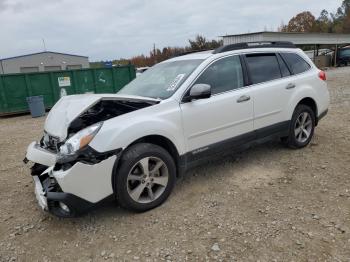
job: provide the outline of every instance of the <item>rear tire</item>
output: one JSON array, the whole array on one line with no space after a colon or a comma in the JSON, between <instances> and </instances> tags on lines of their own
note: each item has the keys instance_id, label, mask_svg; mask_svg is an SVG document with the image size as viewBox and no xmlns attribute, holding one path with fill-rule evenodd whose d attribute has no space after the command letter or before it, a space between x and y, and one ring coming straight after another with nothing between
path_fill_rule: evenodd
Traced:
<instances>
[{"instance_id":1,"label":"rear tire","mask_svg":"<svg viewBox=\"0 0 350 262\"><path fill-rule=\"evenodd\" d=\"M118 170L116 170L114 179L115 183L114 187L118 202L122 207L132 211L141 212L152 209L162 204L169 196L175 184L176 176L176 167L173 159L169 153L163 148L154 144L144 143L138 143L128 148L122 156Z\"/></svg>"},{"instance_id":2,"label":"rear tire","mask_svg":"<svg viewBox=\"0 0 350 262\"><path fill-rule=\"evenodd\" d=\"M315 114L313 110L309 106L301 104L296 107L293 114L290 125L289 133L290 134L286 137L281 138L281 141L289 147L297 149L298 148L302 148L308 145L313 137L315 126Z\"/></svg>"}]
</instances>

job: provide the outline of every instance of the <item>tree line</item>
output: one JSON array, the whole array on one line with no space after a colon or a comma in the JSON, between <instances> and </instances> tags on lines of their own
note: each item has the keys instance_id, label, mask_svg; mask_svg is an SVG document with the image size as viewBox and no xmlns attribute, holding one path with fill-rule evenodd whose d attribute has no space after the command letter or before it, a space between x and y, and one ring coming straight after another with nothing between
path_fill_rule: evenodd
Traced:
<instances>
[{"instance_id":1,"label":"tree line","mask_svg":"<svg viewBox=\"0 0 350 262\"><path fill-rule=\"evenodd\" d=\"M222 40L209 40L205 38L205 37L201 35L197 35L194 39L188 39L189 44L184 47L165 47L161 49L157 48L153 48L148 55L141 55L135 56L129 59L124 59L114 60L111 62L115 65L125 65L130 63L138 67L143 67L152 66L155 64L170 58L183 54L195 51L208 50L217 48L223 44ZM100 62L95 62L89 64L93 68L103 67L104 62L102 61Z\"/></svg>"},{"instance_id":2,"label":"tree line","mask_svg":"<svg viewBox=\"0 0 350 262\"><path fill-rule=\"evenodd\" d=\"M337 11L333 13L323 9L320 14L317 18L309 11L305 11L298 14L292 18L290 20L286 25L282 23L278 30L278 31L283 32L297 32L334 33L350 33L350 0L343 0L343 1L340 7L338 7Z\"/></svg>"},{"instance_id":3,"label":"tree line","mask_svg":"<svg viewBox=\"0 0 350 262\"><path fill-rule=\"evenodd\" d=\"M324 9L317 18L309 11L302 12L291 18L287 24L282 23L277 29L277 31L284 32L301 32L310 33L314 32L321 33L350 33L350 0L343 0L341 6L333 13ZM130 59L125 59L113 60L113 64L118 65L123 65L131 63L137 67L143 67L150 66L170 58L184 53L202 50L215 49L223 44L222 40L207 40L203 35L197 35L194 40L188 39L189 44L184 47L165 47L161 49L157 48L153 48L148 55L141 55L135 56ZM103 67L103 62L97 62L89 64L93 67Z\"/></svg>"},{"instance_id":4,"label":"tree line","mask_svg":"<svg viewBox=\"0 0 350 262\"><path fill-rule=\"evenodd\" d=\"M222 40L216 41L218 40L207 40L204 36L198 35L193 40L189 39L189 45L184 47L165 47L161 50L157 48L152 50L148 56L141 55L130 58L130 62L138 67L151 66L157 63L176 56L187 53L195 51L207 50L214 49L222 45Z\"/></svg>"}]
</instances>

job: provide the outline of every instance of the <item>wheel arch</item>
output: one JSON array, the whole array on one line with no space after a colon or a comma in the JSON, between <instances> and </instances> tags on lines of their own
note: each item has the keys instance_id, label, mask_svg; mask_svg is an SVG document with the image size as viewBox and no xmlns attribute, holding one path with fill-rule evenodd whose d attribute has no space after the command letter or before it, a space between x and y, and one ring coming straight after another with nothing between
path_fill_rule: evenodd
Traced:
<instances>
[{"instance_id":1,"label":"wheel arch","mask_svg":"<svg viewBox=\"0 0 350 262\"><path fill-rule=\"evenodd\" d=\"M299 105L305 105L310 107L313 111L315 115L315 122L316 120L315 125L319 124L318 123L318 109L316 101L312 98L310 97L306 97L302 99L296 104L295 108Z\"/></svg>"},{"instance_id":2,"label":"wheel arch","mask_svg":"<svg viewBox=\"0 0 350 262\"><path fill-rule=\"evenodd\" d=\"M121 155L122 155L125 150L131 146L136 144L139 143L148 143L157 145L167 150L174 160L176 167L176 171L177 177L183 176L182 175L184 171L184 164L177 148L173 142L168 138L162 135L146 135L130 143L123 151Z\"/></svg>"}]
</instances>

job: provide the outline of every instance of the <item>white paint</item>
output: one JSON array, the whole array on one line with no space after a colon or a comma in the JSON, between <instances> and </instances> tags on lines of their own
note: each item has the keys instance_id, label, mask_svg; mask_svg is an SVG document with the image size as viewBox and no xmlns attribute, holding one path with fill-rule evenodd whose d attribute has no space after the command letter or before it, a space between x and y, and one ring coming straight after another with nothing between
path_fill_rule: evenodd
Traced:
<instances>
[{"instance_id":1,"label":"white paint","mask_svg":"<svg viewBox=\"0 0 350 262\"><path fill-rule=\"evenodd\" d=\"M35 142L30 143L27 149L26 158L31 161L35 163L37 163L48 166L53 166L56 162L56 155L40 147L38 143L34 141Z\"/></svg>"},{"instance_id":2,"label":"white paint","mask_svg":"<svg viewBox=\"0 0 350 262\"><path fill-rule=\"evenodd\" d=\"M43 189L42 185L38 177L39 176L33 176L34 186L35 184L35 190L34 188L35 195L39 205L43 210L47 210L47 201L44 190Z\"/></svg>"},{"instance_id":3,"label":"white paint","mask_svg":"<svg viewBox=\"0 0 350 262\"><path fill-rule=\"evenodd\" d=\"M250 90L244 88L216 95L208 99L204 99L182 104L181 105L184 133L187 144L187 150L190 151L218 142L234 137L247 132L253 131L253 102L252 100L242 103L237 103L236 100L243 95L250 95Z\"/></svg>"},{"instance_id":4,"label":"white paint","mask_svg":"<svg viewBox=\"0 0 350 262\"><path fill-rule=\"evenodd\" d=\"M122 96L114 94L83 94L79 95L75 95L65 96L60 99L54 106L50 111L46 119L45 124L45 131L51 135L59 138L61 142L66 138L67 134L67 129L70 123L84 111L96 103L100 100L105 98L114 99L112 98L124 100L123 99L135 100L140 99L140 97L134 96ZM155 99L151 99L151 98L147 100L154 101L158 101Z\"/></svg>"},{"instance_id":5,"label":"white paint","mask_svg":"<svg viewBox=\"0 0 350 262\"><path fill-rule=\"evenodd\" d=\"M111 185L112 177L112 170L116 159L115 155L97 164L93 165L84 164L80 162L76 163L73 167L65 171L60 170L58 171L51 171L48 175L55 177L55 178L63 191L64 192L73 194L90 202L95 203L105 198L113 193L112 184Z\"/></svg>"}]
</instances>

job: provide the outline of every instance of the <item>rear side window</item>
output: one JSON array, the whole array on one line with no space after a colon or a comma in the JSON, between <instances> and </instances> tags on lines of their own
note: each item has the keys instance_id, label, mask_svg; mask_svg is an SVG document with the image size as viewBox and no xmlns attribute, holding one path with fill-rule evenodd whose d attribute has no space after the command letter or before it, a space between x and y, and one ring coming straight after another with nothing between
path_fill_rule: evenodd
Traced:
<instances>
[{"instance_id":1,"label":"rear side window","mask_svg":"<svg viewBox=\"0 0 350 262\"><path fill-rule=\"evenodd\" d=\"M298 55L294 53L281 53L281 54L283 58L286 62L291 70L293 74L299 74L304 72L310 69L310 65L302 58Z\"/></svg>"},{"instance_id":2,"label":"rear side window","mask_svg":"<svg viewBox=\"0 0 350 262\"><path fill-rule=\"evenodd\" d=\"M215 62L207 68L204 72L197 80L195 84L209 84L211 87L212 94L217 94L236 89L244 86L243 75L240 59L238 56L231 56L219 60Z\"/></svg>"},{"instance_id":3,"label":"rear side window","mask_svg":"<svg viewBox=\"0 0 350 262\"><path fill-rule=\"evenodd\" d=\"M281 73L279 65L277 58L275 54L247 54L246 57L252 83L255 84L281 78Z\"/></svg>"}]
</instances>

